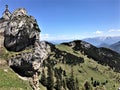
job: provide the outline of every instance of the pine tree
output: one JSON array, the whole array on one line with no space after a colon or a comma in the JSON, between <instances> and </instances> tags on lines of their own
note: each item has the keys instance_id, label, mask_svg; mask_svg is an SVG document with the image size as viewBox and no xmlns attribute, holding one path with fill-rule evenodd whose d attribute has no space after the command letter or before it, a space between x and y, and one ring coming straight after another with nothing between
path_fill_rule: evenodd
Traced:
<instances>
[{"instance_id":1,"label":"pine tree","mask_svg":"<svg viewBox=\"0 0 120 90\"><path fill-rule=\"evenodd\" d=\"M57 90L61 90L62 86L61 80L59 79L57 79L56 82L55 89Z\"/></svg>"},{"instance_id":2,"label":"pine tree","mask_svg":"<svg viewBox=\"0 0 120 90\"><path fill-rule=\"evenodd\" d=\"M85 90L93 90L89 82L87 80L84 85Z\"/></svg>"},{"instance_id":3,"label":"pine tree","mask_svg":"<svg viewBox=\"0 0 120 90\"><path fill-rule=\"evenodd\" d=\"M42 70L42 73L40 82L45 86L47 85L47 80L44 70Z\"/></svg>"},{"instance_id":4,"label":"pine tree","mask_svg":"<svg viewBox=\"0 0 120 90\"><path fill-rule=\"evenodd\" d=\"M63 81L62 80L64 90L67 90L66 81L64 78Z\"/></svg>"},{"instance_id":5,"label":"pine tree","mask_svg":"<svg viewBox=\"0 0 120 90\"><path fill-rule=\"evenodd\" d=\"M54 86L54 81L53 74L53 70L51 66L49 64L48 66L48 70L47 77L48 75L47 80L47 89L49 90L53 90Z\"/></svg>"},{"instance_id":6,"label":"pine tree","mask_svg":"<svg viewBox=\"0 0 120 90\"><path fill-rule=\"evenodd\" d=\"M67 78L66 80L67 86L69 90L76 90L75 86L75 82L73 72L73 67L71 67L71 74L70 78Z\"/></svg>"},{"instance_id":7,"label":"pine tree","mask_svg":"<svg viewBox=\"0 0 120 90\"><path fill-rule=\"evenodd\" d=\"M77 90L79 90L79 83L77 77L75 82L77 83L75 83L76 89Z\"/></svg>"}]
</instances>

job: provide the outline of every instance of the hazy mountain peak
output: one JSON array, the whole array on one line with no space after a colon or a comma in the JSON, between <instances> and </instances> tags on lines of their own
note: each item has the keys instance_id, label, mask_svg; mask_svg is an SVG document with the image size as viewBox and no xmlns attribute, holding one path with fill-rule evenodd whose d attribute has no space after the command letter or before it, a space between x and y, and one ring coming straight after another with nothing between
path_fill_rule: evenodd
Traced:
<instances>
[{"instance_id":1,"label":"hazy mountain peak","mask_svg":"<svg viewBox=\"0 0 120 90\"><path fill-rule=\"evenodd\" d=\"M106 37L101 37L87 38L83 39L83 40L92 44L96 46L99 46L103 43L105 43L109 45L117 42L120 40L120 36L104 36Z\"/></svg>"}]
</instances>

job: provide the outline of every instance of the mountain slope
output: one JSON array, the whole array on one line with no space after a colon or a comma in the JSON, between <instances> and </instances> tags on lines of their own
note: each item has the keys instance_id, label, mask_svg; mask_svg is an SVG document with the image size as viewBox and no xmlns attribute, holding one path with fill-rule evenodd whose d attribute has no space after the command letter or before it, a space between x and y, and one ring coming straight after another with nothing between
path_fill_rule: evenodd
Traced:
<instances>
[{"instance_id":1,"label":"mountain slope","mask_svg":"<svg viewBox=\"0 0 120 90\"><path fill-rule=\"evenodd\" d=\"M75 40L75 41L67 43L63 43L61 44L67 45L71 47L76 51L78 51L82 52L90 58L94 59L94 60L103 65L107 65L111 67L111 68L115 68L115 72L116 71L120 72L120 65L119 67L120 59L120 54L113 51L109 49L105 48L98 48L84 41L79 40Z\"/></svg>"},{"instance_id":2,"label":"mountain slope","mask_svg":"<svg viewBox=\"0 0 120 90\"><path fill-rule=\"evenodd\" d=\"M0 47L0 90L32 90L31 86L29 84L28 80L23 80L18 77L18 74L17 74L9 67L7 63L7 59L6 59L8 54L4 52L6 52L6 51L4 47Z\"/></svg>"},{"instance_id":3,"label":"mountain slope","mask_svg":"<svg viewBox=\"0 0 120 90\"><path fill-rule=\"evenodd\" d=\"M94 82L91 85L93 89L98 88L100 89L95 89L97 90L101 89L100 88L102 88L102 90L116 90L118 89L120 82L120 77L117 75L120 75L120 73L112 71L114 70L108 66L105 66L100 63L96 62L97 61L93 59L88 57L88 55L85 55L81 50L80 52L81 45L75 48L79 49L79 50L75 50L72 43L73 46L69 46L70 43L66 43L58 45L54 45L47 42L48 46L49 44L51 48L51 53L49 54L49 58L46 60L44 65L43 66L45 65L44 69L43 69L48 76L48 68L45 68L50 65L53 69L53 71L52 71L55 75L53 76L54 78L54 80L53 80L56 86L57 81L55 80L59 80L60 77L60 81L62 80L66 82L67 82L67 78L68 80L71 76L71 73L73 73L74 78L77 78L79 82L79 86L80 90L84 88L84 83L87 81L91 83ZM102 52L109 53L109 51L110 50L101 48ZM95 86L94 87L95 82L99 82L99 85ZM69 89L68 85L67 88L69 90L78 90L76 89ZM86 48L90 47L89 46L87 43ZM96 48L97 47L93 47L94 52ZM57 75L59 76L56 76L56 71L56 69L58 73ZM65 74L65 76L62 72L62 70ZM91 78L93 78L93 81L91 81ZM60 71L61 73L59 73L59 69ZM43 83L42 80L41 83ZM47 87L47 85L44 86ZM95 51L94 53L96 53ZM113 60L112 58L111 60ZM82 59L82 63L81 61ZM73 57L75 58L72 58Z\"/></svg>"},{"instance_id":4,"label":"mountain slope","mask_svg":"<svg viewBox=\"0 0 120 90\"><path fill-rule=\"evenodd\" d=\"M102 47L109 48L111 46L105 43L103 43L101 44L97 47Z\"/></svg>"},{"instance_id":5,"label":"mountain slope","mask_svg":"<svg viewBox=\"0 0 120 90\"><path fill-rule=\"evenodd\" d=\"M79 82L81 88L87 79L90 83L91 81L91 77L93 77L95 81L104 82L105 82L107 79L109 83L104 86L105 88L103 89L108 90L116 90L120 83L120 81L117 81L117 83L115 83L114 82L115 79L115 81L119 79L114 78L116 77L116 75L113 71L112 69L107 66L102 66L104 65L99 64L93 59L88 58L87 56L80 52L75 50L71 47L67 46L69 45L61 44L63 45L58 45L55 47L62 51L68 52L78 57L80 57L84 58L84 62L82 63L79 64L81 65L75 65L73 66L74 76L76 76L77 77L79 81ZM69 76L71 72L71 66L61 63L59 63L55 66L58 67L62 67L64 71L65 70ZM71 60L71 59L72 58L68 59ZM114 84L115 84L115 88L114 85Z\"/></svg>"},{"instance_id":6,"label":"mountain slope","mask_svg":"<svg viewBox=\"0 0 120 90\"><path fill-rule=\"evenodd\" d=\"M8 67L6 61L0 58L0 90L32 90L32 88L30 86L28 81L22 80L19 78L18 79L18 75L12 70L11 70L9 66Z\"/></svg>"},{"instance_id":7,"label":"mountain slope","mask_svg":"<svg viewBox=\"0 0 120 90\"><path fill-rule=\"evenodd\" d=\"M88 81L93 89L94 90L99 90L101 87L102 89L103 90L117 90L120 84L120 73L112 71L114 70L108 66L103 65L96 60L90 57L89 56L87 52L91 53L95 55L99 55L95 53L97 53L100 50L101 52L105 52L105 55L107 58L106 53L107 53L108 55L109 51L108 49L101 49L97 48L93 46L88 43L84 44L83 41L74 41L72 42L56 45L54 45L48 42L45 42L47 47L49 44L51 51L48 57L43 63L43 71L42 70L40 81L40 86L41 90L51 90L46 88L48 88L48 85L45 84L44 79L45 81L52 80L49 84L53 82L54 84L53 88L57 88L59 82L65 82L65 86L67 89L68 90L78 90L76 89L69 89L73 87L72 86L70 82L74 82L75 86L77 85L75 80L77 79L78 81L79 90L84 90L84 85L86 81ZM10 88L13 88L12 90L19 90L19 89L15 89L19 87L21 88L22 84L23 85L25 86L20 90L27 90L27 89L24 89L24 87L31 87L27 84L24 85L24 83L24 82L19 85L15 85L14 88L13 87L11 83L8 87L3 86L1 90L5 90L4 87L7 90L10 90ZM12 74L8 76L10 77L16 75L13 71L12 70ZM49 73L54 73L50 75L52 75L53 81L49 75ZM43 72L44 70L45 74L45 78L43 78ZM73 72L73 79L70 78L72 78L71 76ZM62 88L63 88L63 84L59 87ZM99 84L98 86L96 83L97 81ZM17 76L14 77L18 80ZM83 45L79 44L81 43L83 43ZM115 53L114 55L115 55L119 55ZM90 50L89 47L92 47ZM84 48L84 52L82 51ZM1 78L4 76L0 76ZM13 78L10 79L14 80ZM15 80L18 82L20 81ZM0 85L2 85L3 81L1 84ZM85 47L82 46L85 45ZM112 60L114 59L115 58L111 59ZM7 84L7 82L4 83ZM100 88L99 89L95 89L98 88ZM29 88L28 90L31 90ZM86 49L86 54L85 52ZM0 72L3 73L5 72ZM3 80L5 79L4 77ZM68 81L71 80L73 81ZM54 89L57 90L59 89ZM76 44L77 42L78 44ZM13 52L12 54L14 54ZM8 56L10 56L9 54ZM116 56L118 57L120 56ZM50 70L49 72L49 68ZM72 87L69 87L70 86Z\"/></svg>"}]
</instances>

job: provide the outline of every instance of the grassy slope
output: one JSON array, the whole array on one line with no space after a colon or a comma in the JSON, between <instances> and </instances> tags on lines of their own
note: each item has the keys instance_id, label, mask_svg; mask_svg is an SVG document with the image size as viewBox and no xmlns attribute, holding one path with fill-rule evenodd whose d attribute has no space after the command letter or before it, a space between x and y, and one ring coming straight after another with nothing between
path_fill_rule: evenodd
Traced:
<instances>
[{"instance_id":1,"label":"grassy slope","mask_svg":"<svg viewBox=\"0 0 120 90\"><path fill-rule=\"evenodd\" d=\"M7 65L6 61L8 59L6 58L10 58L10 57L15 55L18 54L24 53L27 52L31 52L32 50L33 49L29 49L29 48L23 51L19 52L15 53L17 52L11 52L7 51L4 47L0 47L1 52L0 55L0 90L32 90L31 85L30 87L29 81L24 81L19 78L18 77L16 73ZM40 86L41 90L47 90L44 86L40 84ZM5 61L4 59L5 59L6 59Z\"/></svg>"},{"instance_id":2,"label":"grassy slope","mask_svg":"<svg viewBox=\"0 0 120 90\"><path fill-rule=\"evenodd\" d=\"M28 81L24 81L18 78L18 76L5 64L0 64L0 90L32 90L30 86L29 87L29 82Z\"/></svg>"},{"instance_id":3,"label":"grassy slope","mask_svg":"<svg viewBox=\"0 0 120 90\"><path fill-rule=\"evenodd\" d=\"M4 59L5 59L10 55L8 54L13 54L8 52L4 49L6 48L0 48L1 51L0 56L0 90L32 90L30 86L28 81L24 81L19 78L18 77L16 73L9 67Z\"/></svg>"},{"instance_id":4,"label":"grassy slope","mask_svg":"<svg viewBox=\"0 0 120 90\"><path fill-rule=\"evenodd\" d=\"M85 62L80 65L77 65L73 67L74 71L74 76L78 77L80 86L81 88L83 85L83 84L86 80L90 81L92 80L90 80L92 76L94 80L101 82L105 82L107 79L108 83L104 86L106 89L107 90L117 90L118 87L120 87L120 82L117 82L118 79L116 79L117 76L120 80L120 73L113 72L113 70L112 70L108 67L107 66L103 66L94 61L94 60L87 58L87 56L85 56L79 52L73 51L74 50L70 47L63 45L57 45L56 48L58 48L60 50L68 52L77 56L82 57L84 58ZM68 72L68 74L70 73L71 69L69 65L60 64L60 63L56 66L58 67L60 66Z\"/></svg>"},{"instance_id":5,"label":"grassy slope","mask_svg":"<svg viewBox=\"0 0 120 90\"><path fill-rule=\"evenodd\" d=\"M104 86L106 89L107 90L117 90L118 86L119 88L120 82L117 82L116 77L119 77L120 80L120 73L116 73L112 71L114 70L109 69L109 67L103 66L99 64L93 60L88 58L79 52L74 51L73 49L67 46L63 45L58 45L55 47L59 49L59 50L68 52L75 55L79 57L83 57L85 61L85 62L80 65L77 65L73 67L74 71L74 76L78 78L80 86L81 87L82 87L85 81L90 81L91 77L93 77L93 79L97 81L104 82L107 80L108 80L108 83ZM6 64L2 64L2 66L0 63L0 90L31 90L31 86L30 88L29 83L28 81L24 81L18 78L18 77ZM55 66L58 67L60 66L67 71L67 75L70 75L71 70L71 66L65 64L59 63ZM41 85L40 84L41 90L46 90L46 88ZM112 86L116 85L115 86L115 87ZM9 56L8 54L7 56ZM6 71L7 69L7 73ZM4 60L3 61L4 63Z\"/></svg>"}]
</instances>

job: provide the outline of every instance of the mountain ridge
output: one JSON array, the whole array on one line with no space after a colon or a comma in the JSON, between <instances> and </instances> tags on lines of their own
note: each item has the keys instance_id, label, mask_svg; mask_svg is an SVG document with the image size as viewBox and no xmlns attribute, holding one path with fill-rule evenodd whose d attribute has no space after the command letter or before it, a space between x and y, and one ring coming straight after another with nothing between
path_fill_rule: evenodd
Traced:
<instances>
[{"instance_id":1,"label":"mountain ridge","mask_svg":"<svg viewBox=\"0 0 120 90\"><path fill-rule=\"evenodd\" d=\"M88 55L89 58L93 58L94 60L98 61L98 63L104 64L108 64L109 66L113 68L114 67L116 67L117 72L118 71L120 71L120 68L118 64L117 67L116 64L113 64L116 63L116 61L112 63L111 63L113 59L117 60L118 63L119 62L120 64L120 54L107 48L102 48L104 47L98 48L84 41L78 40L76 40L68 43L62 43L62 44L70 46L75 50L77 51L84 52L85 55ZM119 68L117 68L118 66Z\"/></svg>"},{"instance_id":2,"label":"mountain ridge","mask_svg":"<svg viewBox=\"0 0 120 90\"><path fill-rule=\"evenodd\" d=\"M104 37L105 36L101 37L87 38L83 39L83 40L92 44L96 46L100 46L100 44L105 43L109 45L110 45L119 41L120 40L120 36L108 36Z\"/></svg>"}]
</instances>

